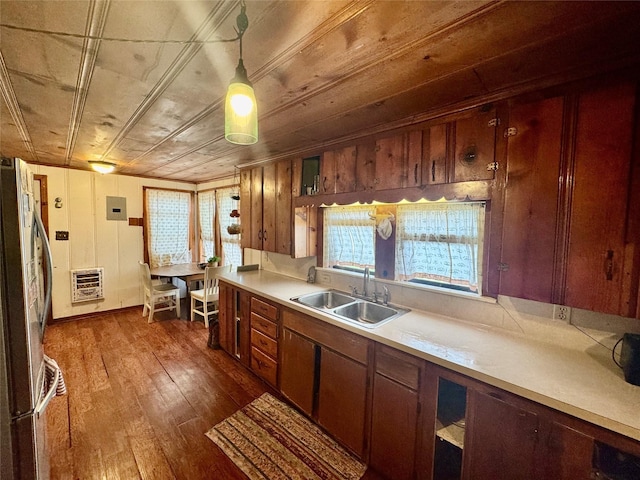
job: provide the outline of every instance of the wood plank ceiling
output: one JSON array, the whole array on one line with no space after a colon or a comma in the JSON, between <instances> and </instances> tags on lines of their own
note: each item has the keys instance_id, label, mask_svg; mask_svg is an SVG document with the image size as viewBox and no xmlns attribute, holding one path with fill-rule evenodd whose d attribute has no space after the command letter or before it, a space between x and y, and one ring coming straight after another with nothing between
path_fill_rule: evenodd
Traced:
<instances>
[{"instance_id":1,"label":"wood plank ceiling","mask_svg":"<svg viewBox=\"0 0 640 480\"><path fill-rule=\"evenodd\" d=\"M0 113L0 153L36 163L87 169L87 160L104 159L118 164L118 173L196 182L232 176L235 167L275 158L321 152L335 144L395 125L405 125L449 111L533 89L640 64L640 2L372 1L308 1L270 0L245 2L250 24L244 38L244 61L258 97L260 141L254 146L237 146L224 141L224 96L238 60L238 44L213 41L234 36L235 20L241 6L235 1L89 0L67 1L0 1L0 87L3 97Z\"/></svg>"}]
</instances>

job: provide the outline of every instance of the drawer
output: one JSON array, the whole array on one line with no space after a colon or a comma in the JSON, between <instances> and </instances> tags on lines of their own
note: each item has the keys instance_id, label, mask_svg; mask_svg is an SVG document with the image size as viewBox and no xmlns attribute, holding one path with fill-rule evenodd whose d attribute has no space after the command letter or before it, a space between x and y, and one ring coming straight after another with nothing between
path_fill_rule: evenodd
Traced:
<instances>
[{"instance_id":1,"label":"drawer","mask_svg":"<svg viewBox=\"0 0 640 480\"><path fill-rule=\"evenodd\" d=\"M356 361L363 364L367 364L368 358L369 347L372 343L368 339L359 335L302 314L288 310L283 310L283 327L293 331Z\"/></svg>"},{"instance_id":2,"label":"drawer","mask_svg":"<svg viewBox=\"0 0 640 480\"><path fill-rule=\"evenodd\" d=\"M413 356L380 344L376 344L375 369L377 373L406 386L414 390L418 390L420 378L420 372L424 362Z\"/></svg>"},{"instance_id":3,"label":"drawer","mask_svg":"<svg viewBox=\"0 0 640 480\"><path fill-rule=\"evenodd\" d=\"M278 338L278 328L277 324L257 314L252 312L251 315L251 328L259 331L271 338L276 339Z\"/></svg>"},{"instance_id":4,"label":"drawer","mask_svg":"<svg viewBox=\"0 0 640 480\"><path fill-rule=\"evenodd\" d=\"M277 341L265 335L256 329L252 328L251 333L251 345L265 353L271 357L277 360L277 354L278 346Z\"/></svg>"},{"instance_id":5,"label":"drawer","mask_svg":"<svg viewBox=\"0 0 640 480\"><path fill-rule=\"evenodd\" d=\"M277 362L272 359L260 351L260 350L252 346L251 353L251 367L253 371L275 387L277 387Z\"/></svg>"},{"instance_id":6,"label":"drawer","mask_svg":"<svg viewBox=\"0 0 640 480\"><path fill-rule=\"evenodd\" d=\"M251 312L257 313L266 318L270 320L277 321L278 319L278 308L257 298L253 297L251 299Z\"/></svg>"}]
</instances>

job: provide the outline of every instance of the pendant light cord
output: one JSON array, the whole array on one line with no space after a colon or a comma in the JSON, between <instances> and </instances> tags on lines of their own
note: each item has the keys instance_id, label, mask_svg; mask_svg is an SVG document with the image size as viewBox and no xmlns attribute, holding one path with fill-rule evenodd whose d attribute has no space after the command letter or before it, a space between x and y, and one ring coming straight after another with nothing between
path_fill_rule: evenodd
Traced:
<instances>
[{"instance_id":1,"label":"pendant light cord","mask_svg":"<svg viewBox=\"0 0 640 480\"><path fill-rule=\"evenodd\" d=\"M241 61L243 57L242 39L245 32L248 27L249 23L248 18L246 14L246 5L244 0L242 0L240 4L241 6L241 11L236 20L237 28L235 28L236 33L239 40L239 47L240 53L239 57Z\"/></svg>"},{"instance_id":2,"label":"pendant light cord","mask_svg":"<svg viewBox=\"0 0 640 480\"><path fill-rule=\"evenodd\" d=\"M115 37L107 37L81 34L24 27L4 23L0 23L0 27L3 28L27 32L54 36L83 39L98 40L108 42L136 43L153 44L201 44L224 43L231 43L240 40L240 56L242 59L242 37L245 31L248 27L248 18L246 14L246 6L244 0L240 1L241 11L236 20L237 28L233 27L237 35L233 38L216 38L208 40L162 40L140 39L130 39Z\"/></svg>"}]
</instances>

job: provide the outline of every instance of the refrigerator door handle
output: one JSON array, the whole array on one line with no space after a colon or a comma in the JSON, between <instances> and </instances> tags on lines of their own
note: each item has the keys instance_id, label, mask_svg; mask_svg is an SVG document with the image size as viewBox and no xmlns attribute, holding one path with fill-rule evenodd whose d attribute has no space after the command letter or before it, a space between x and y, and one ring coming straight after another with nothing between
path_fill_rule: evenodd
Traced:
<instances>
[{"instance_id":1,"label":"refrigerator door handle","mask_svg":"<svg viewBox=\"0 0 640 480\"><path fill-rule=\"evenodd\" d=\"M34 222L42 241L43 248L45 255L46 276L47 284L45 288L45 294L44 307L41 313L43 317L39 320L41 327L41 335L44 339L44 332L51 304L52 288L52 256L50 246L43 223L38 212L34 210Z\"/></svg>"}]
</instances>

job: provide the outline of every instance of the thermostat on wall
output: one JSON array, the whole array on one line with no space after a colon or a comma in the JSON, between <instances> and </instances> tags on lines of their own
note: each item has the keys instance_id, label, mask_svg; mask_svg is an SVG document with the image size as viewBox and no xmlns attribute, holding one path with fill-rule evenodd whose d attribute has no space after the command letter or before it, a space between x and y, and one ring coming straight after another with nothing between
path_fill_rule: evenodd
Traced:
<instances>
[{"instance_id":1,"label":"thermostat on wall","mask_svg":"<svg viewBox=\"0 0 640 480\"><path fill-rule=\"evenodd\" d=\"M107 220L127 220L126 205L126 197L116 197L106 196L107 216Z\"/></svg>"}]
</instances>

